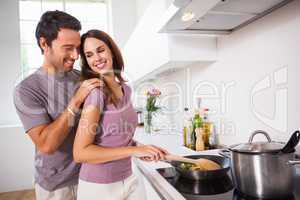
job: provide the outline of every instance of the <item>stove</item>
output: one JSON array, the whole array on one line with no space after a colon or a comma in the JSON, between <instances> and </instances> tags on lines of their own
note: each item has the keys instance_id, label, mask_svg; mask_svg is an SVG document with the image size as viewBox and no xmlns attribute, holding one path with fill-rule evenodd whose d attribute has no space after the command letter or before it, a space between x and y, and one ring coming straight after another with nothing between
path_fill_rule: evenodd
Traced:
<instances>
[{"instance_id":1,"label":"stove","mask_svg":"<svg viewBox=\"0 0 300 200\"><path fill-rule=\"evenodd\" d=\"M250 197L243 194L236 190L232 181L231 174L228 172L227 176L218 179L195 181L180 177L178 173L172 166L167 168L163 168L157 169L158 173L162 175L172 186L188 200L264 200L261 199ZM290 197L283 199L279 200L300 200L300 173L295 176L295 187L294 192Z\"/></svg>"}]
</instances>

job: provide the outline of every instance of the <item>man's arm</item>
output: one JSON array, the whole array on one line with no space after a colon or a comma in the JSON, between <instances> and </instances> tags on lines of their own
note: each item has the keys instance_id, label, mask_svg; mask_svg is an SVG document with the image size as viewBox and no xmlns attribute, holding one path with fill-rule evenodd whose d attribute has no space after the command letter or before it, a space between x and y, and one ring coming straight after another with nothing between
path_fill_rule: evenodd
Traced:
<instances>
[{"instance_id":1,"label":"man's arm","mask_svg":"<svg viewBox=\"0 0 300 200\"><path fill-rule=\"evenodd\" d=\"M104 84L98 79L94 78L94 79L87 80L83 82L78 90L71 100L68 106L64 111L64 112L59 115L59 117L49 124L45 124L37 126L32 128L27 132L33 142L36 146L39 151L46 154L53 154L59 147L63 142L68 135L69 131L69 125L74 119L73 113L75 113L75 110L79 110L80 106L84 101L87 96L92 89L102 86Z\"/></svg>"}]
</instances>

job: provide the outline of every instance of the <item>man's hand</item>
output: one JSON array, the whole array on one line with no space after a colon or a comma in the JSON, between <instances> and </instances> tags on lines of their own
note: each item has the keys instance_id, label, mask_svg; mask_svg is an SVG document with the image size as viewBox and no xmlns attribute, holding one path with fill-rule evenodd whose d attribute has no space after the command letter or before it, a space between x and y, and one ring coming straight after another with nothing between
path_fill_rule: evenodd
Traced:
<instances>
[{"instance_id":1,"label":"man's hand","mask_svg":"<svg viewBox=\"0 0 300 200\"><path fill-rule=\"evenodd\" d=\"M76 92L72 99L71 98L70 106L74 109L79 109L81 105L90 92L92 90L97 87L102 87L104 86L104 82L98 78L91 78L93 79L89 79L82 82L79 88Z\"/></svg>"}]
</instances>

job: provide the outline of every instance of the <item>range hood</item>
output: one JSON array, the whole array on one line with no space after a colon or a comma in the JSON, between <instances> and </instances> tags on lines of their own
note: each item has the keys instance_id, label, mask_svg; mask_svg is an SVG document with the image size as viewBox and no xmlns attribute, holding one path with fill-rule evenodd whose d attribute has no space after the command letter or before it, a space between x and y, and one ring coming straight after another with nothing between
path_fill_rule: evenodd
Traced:
<instances>
[{"instance_id":1,"label":"range hood","mask_svg":"<svg viewBox=\"0 0 300 200\"><path fill-rule=\"evenodd\" d=\"M294 0L175 0L167 10L162 20L162 27L158 32L175 33L191 33L214 34L228 34L258 19ZM187 17L192 18L187 21Z\"/></svg>"}]
</instances>

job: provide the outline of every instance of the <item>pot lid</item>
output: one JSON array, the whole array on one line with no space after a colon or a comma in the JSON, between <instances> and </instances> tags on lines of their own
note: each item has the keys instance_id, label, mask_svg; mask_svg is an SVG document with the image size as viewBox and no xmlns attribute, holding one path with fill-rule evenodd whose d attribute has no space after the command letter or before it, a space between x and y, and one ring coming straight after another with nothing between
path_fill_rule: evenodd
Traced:
<instances>
[{"instance_id":1,"label":"pot lid","mask_svg":"<svg viewBox=\"0 0 300 200\"><path fill-rule=\"evenodd\" d=\"M260 130L256 130L258 131L253 132L250 137L248 143L246 143L235 145L230 148L230 150L238 152L249 153L271 153L278 152L283 148L285 144L283 143L271 141L270 137L269 136L266 132ZM265 135L268 141L266 142L258 141L260 142L252 142L253 139L256 134L261 134Z\"/></svg>"}]
</instances>

